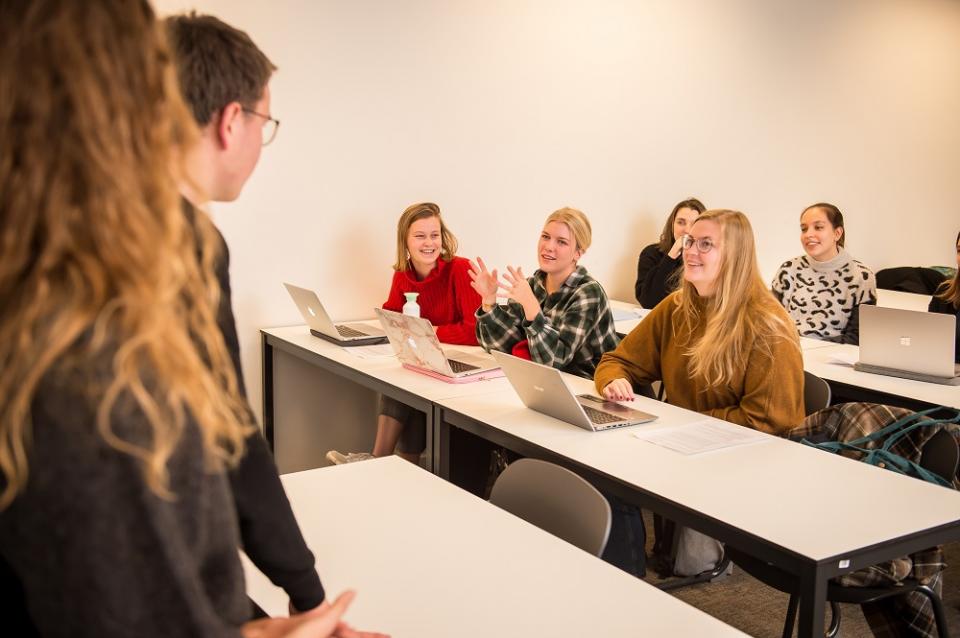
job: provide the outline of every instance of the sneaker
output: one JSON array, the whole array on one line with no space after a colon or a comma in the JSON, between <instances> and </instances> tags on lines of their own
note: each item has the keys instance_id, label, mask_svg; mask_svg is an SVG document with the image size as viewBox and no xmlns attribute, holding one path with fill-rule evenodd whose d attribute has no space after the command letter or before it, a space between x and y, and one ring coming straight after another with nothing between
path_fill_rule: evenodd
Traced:
<instances>
[{"instance_id":1,"label":"sneaker","mask_svg":"<svg viewBox=\"0 0 960 638\"><path fill-rule=\"evenodd\" d=\"M350 453L344 454L332 449L326 455L326 459L337 465L362 461L370 460L375 458L372 454L363 452L359 453Z\"/></svg>"}]
</instances>

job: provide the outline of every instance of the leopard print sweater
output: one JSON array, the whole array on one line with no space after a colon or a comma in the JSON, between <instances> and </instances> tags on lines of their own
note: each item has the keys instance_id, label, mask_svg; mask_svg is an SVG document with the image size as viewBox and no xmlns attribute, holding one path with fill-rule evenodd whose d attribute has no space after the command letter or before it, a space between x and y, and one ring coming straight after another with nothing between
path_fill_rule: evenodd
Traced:
<instances>
[{"instance_id":1,"label":"leopard print sweater","mask_svg":"<svg viewBox=\"0 0 960 638\"><path fill-rule=\"evenodd\" d=\"M857 338L847 339L844 334L851 328L856 331L856 326L848 326L853 315L855 321L859 314L858 308L860 304L875 304L877 298L875 277L873 272L842 249L834 259L823 262L816 261L805 255L790 260L781 265L772 283L772 291L794 320L800 335L832 341L855 342Z\"/></svg>"}]
</instances>

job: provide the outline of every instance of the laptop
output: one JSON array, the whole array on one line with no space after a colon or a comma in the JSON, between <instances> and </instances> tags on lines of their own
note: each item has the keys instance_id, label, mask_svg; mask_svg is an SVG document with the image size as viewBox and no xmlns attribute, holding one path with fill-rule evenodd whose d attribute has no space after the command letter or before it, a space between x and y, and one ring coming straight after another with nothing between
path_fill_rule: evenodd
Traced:
<instances>
[{"instance_id":1,"label":"laptop","mask_svg":"<svg viewBox=\"0 0 960 638\"><path fill-rule=\"evenodd\" d=\"M526 407L593 432L636 425L653 421L659 417L589 394L575 395L566 384L562 372L556 369L500 352L491 352L495 359L503 369L509 381Z\"/></svg>"},{"instance_id":2,"label":"laptop","mask_svg":"<svg viewBox=\"0 0 960 638\"><path fill-rule=\"evenodd\" d=\"M326 340L342 346L357 346L377 344L386 342L386 336L380 328L363 324L336 324L332 321L320 302L316 293L311 290L298 287L288 283L283 283L309 327L311 334Z\"/></svg>"},{"instance_id":3,"label":"laptop","mask_svg":"<svg viewBox=\"0 0 960 638\"><path fill-rule=\"evenodd\" d=\"M432 326L428 320L378 308L375 312L393 348L404 367L450 383L462 383L503 376L503 373L492 359L484 355L475 355L456 350L443 351Z\"/></svg>"},{"instance_id":4,"label":"laptop","mask_svg":"<svg viewBox=\"0 0 960 638\"><path fill-rule=\"evenodd\" d=\"M859 360L853 367L859 371L948 385L960 385L960 365L955 363L956 316L952 315L865 305L860 305L860 347Z\"/></svg>"}]
</instances>

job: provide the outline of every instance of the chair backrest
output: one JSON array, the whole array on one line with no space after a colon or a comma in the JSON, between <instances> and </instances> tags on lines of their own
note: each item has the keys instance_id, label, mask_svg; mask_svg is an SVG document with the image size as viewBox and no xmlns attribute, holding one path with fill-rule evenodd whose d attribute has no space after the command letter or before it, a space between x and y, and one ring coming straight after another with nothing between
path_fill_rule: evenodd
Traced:
<instances>
[{"instance_id":1,"label":"chair backrest","mask_svg":"<svg viewBox=\"0 0 960 638\"><path fill-rule=\"evenodd\" d=\"M804 401L805 415L809 415L824 408L829 407L831 398L831 389L828 383L821 378L809 372L804 371Z\"/></svg>"},{"instance_id":2,"label":"chair backrest","mask_svg":"<svg viewBox=\"0 0 960 638\"><path fill-rule=\"evenodd\" d=\"M946 279L946 275L932 268L918 267L895 267L878 270L875 274L876 282L878 288L929 295L934 294L938 286Z\"/></svg>"},{"instance_id":3,"label":"chair backrest","mask_svg":"<svg viewBox=\"0 0 960 638\"><path fill-rule=\"evenodd\" d=\"M957 476L958 464L960 460L960 448L954 435L945 429L941 429L924 444L919 463L923 468L935 473L948 481L952 481Z\"/></svg>"},{"instance_id":4,"label":"chair backrest","mask_svg":"<svg viewBox=\"0 0 960 638\"><path fill-rule=\"evenodd\" d=\"M600 556L605 548L609 535L612 517L610 507L605 497L584 479L568 469L546 461L524 458L511 463L496 480L491 493L490 502L592 554Z\"/></svg>"}]
</instances>

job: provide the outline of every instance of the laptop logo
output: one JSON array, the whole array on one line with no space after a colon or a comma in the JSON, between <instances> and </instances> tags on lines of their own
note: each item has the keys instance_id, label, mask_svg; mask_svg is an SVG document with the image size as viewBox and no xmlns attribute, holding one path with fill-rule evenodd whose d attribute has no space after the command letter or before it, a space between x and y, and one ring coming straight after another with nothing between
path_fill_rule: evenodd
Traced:
<instances>
[{"instance_id":1,"label":"laptop logo","mask_svg":"<svg viewBox=\"0 0 960 638\"><path fill-rule=\"evenodd\" d=\"M312 307L308 306L308 310L311 316L316 317L316 313Z\"/></svg>"},{"instance_id":2,"label":"laptop logo","mask_svg":"<svg viewBox=\"0 0 960 638\"><path fill-rule=\"evenodd\" d=\"M533 386L533 387L536 391L541 392L545 392L544 388L536 385Z\"/></svg>"},{"instance_id":3,"label":"laptop logo","mask_svg":"<svg viewBox=\"0 0 960 638\"><path fill-rule=\"evenodd\" d=\"M407 339L408 344L409 344L412 349L417 349L417 344L415 340L414 340L412 336L408 336Z\"/></svg>"},{"instance_id":4,"label":"laptop logo","mask_svg":"<svg viewBox=\"0 0 960 638\"><path fill-rule=\"evenodd\" d=\"M907 336L908 337L900 337L900 345L903 346L907 347L911 346L911 338Z\"/></svg>"}]
</instances>

